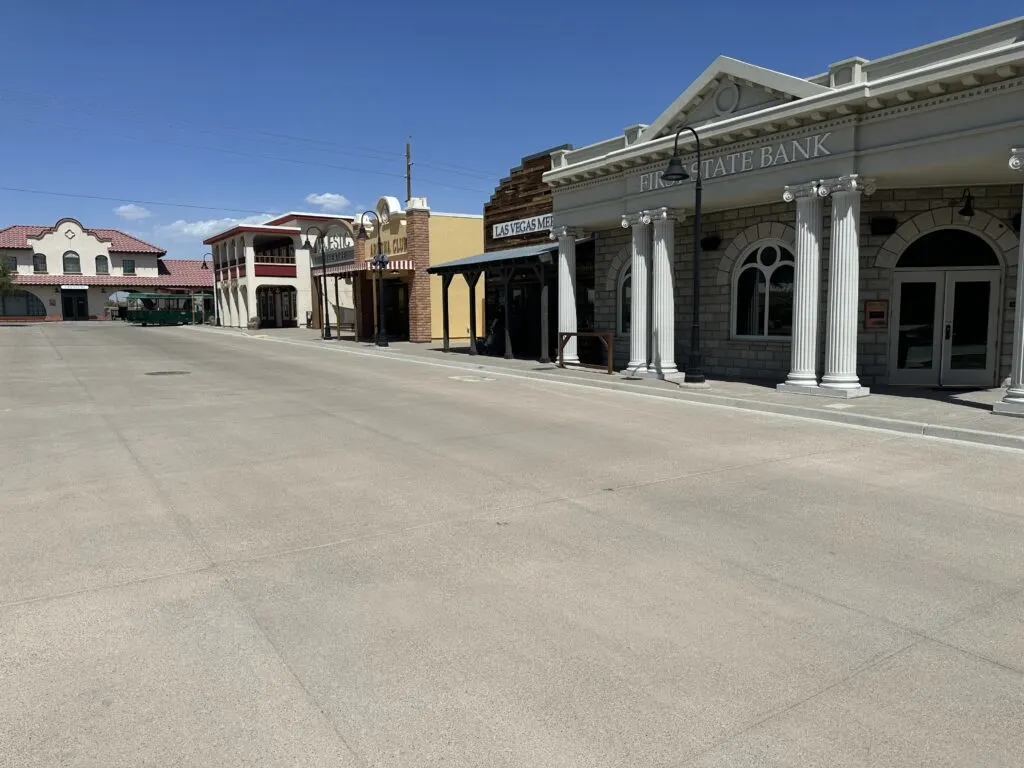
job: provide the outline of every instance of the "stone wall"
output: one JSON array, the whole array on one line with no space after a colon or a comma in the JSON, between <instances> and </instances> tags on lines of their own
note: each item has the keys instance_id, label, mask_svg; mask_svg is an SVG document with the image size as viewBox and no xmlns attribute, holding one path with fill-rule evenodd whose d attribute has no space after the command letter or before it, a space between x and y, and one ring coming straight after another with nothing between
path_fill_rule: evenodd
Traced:
<instances>
[{"instance_id":1,"label":"stone wall","mask_svg":"<svg viewBox=\"0 0 1024 768\"><path fill-rule=\"evenodd\" d=\"M864 385L880 384L886 380L889 361L889 331L864 330L864 301L876 299L890 301L890 323L895 322L892 313L893 255L885 250L894 243L908 242L924 232L913 222L925 212L933 212L923 217L932 226L954 225L982 235L1008 264L1016 258L1006 246L1017 241L1010 223L1021 207L1021 185L972 187L977 213L970 221L956 215L962 188L883 189L862 198L861 218L858 371ZM708 213L703 217L702 235L722 238L717 251L704 253L701 272L704 369L711 377L783 381L790 366L790 339L736 339L732 333L732 292L734 267L760 238L779 239L793 247L796 205L781 202ZM596 321L600 329L616 328L618 279L631 259L631 230L616 228L597 232L596 263ZM676 360L684 370L689 347L693 289L691 260L693 231L692 218L675 224ZM1004 270L998 347L1000 380L1009 371L1013 316L1011 304L1015 299L1016 263ZM831 208L827 200L824 209L819 317L818 373L822 373L827 315L828 254L830 246ZM894 217L900 227L896 236L871 235L870 220L879 216ZM622 369L628 361L629 337L616 336L616 366Z\"/></svg>"}]
</instances>

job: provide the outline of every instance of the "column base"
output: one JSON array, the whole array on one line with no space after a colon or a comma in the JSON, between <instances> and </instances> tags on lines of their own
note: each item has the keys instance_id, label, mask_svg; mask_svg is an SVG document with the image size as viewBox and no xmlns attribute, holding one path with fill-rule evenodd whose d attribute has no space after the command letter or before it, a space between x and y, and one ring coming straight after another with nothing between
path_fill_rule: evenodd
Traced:
<instances>
[{"instance_id":1,"label":"column base","mask_svg":"<svg viewBox=\"0 0 1024 768\"><path fill-rule=\"evenodd\" d=\"M832 388L819 386L797 385L784 382L777 385L776 390L781 393L807 395L819 397L839 399L850 399L870 396L870 388L861 386L853 388Z\"/></svg>"},{"instance_id":2,"label":"column base","mask_svg":"<svg viewBox=\"0 0 1024 768\"><path fill-rule=\"evenodd\" d=\"M994 414L1011 416L1024 417L1024 400L1006 400L1004 399L994 404L993 409Z\"/></svg>"},{"instance_id":3,"label":"column base","mask_svg":"<svg viewBox=\"0 0 1024 768\"><path fill-rule=\"evenodd\" d=\"M627 367L619 372L624 378L637 379L650 379L670 381L674 383L681 383L685 382L685 373L676 369L668 370L658 370L652 367L641 367L629 368Z\"/></svg>"},{"instance_id":4,"label":"column base","mask_svg":"<svg viewBox=\"0 0 1024 768\"><path fill-rule=\"evenodd\" d=\"M573 365L579 365L579 360L578 356L574 356L564 355L562 361L566 366Z\"/></svg>"}]
</instances>

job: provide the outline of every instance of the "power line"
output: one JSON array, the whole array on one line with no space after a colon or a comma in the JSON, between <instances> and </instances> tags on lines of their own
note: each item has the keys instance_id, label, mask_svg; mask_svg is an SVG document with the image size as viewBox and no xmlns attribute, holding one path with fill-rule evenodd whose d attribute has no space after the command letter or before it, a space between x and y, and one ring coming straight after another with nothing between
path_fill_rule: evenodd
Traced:
<instances>
[{"instance_id":1,"label":"power line","mask_svg":"<svg viewBox=\"0 0 1024 768\"><path fill-rule=\"evenodd\" d=\"M336 142L250 128L240 128L233 126L222 126L227 130L243 134L247 133L263 137L335 148L330 150L318 149L335 154L366 158L378 161L397 159L403 157L403 153L362 147ZM479 180L488 181L502 177L502 173L439 161L424 160L417 163L447 174L458 175ZM238 139L222 132L184 122L169 122L164 118L156 119L135 113L120 113L137 122L153 124L229 139ZM0 88L0 92L16 94L24 102L37 106L41 106L38 99L11 88ZM110 113L86 109L76 106L71 110L94 116L111 117ZM45 95L41 98L54 103L66 112L68 108L55 97ZM444 186L445 182L432 182ZM461 187L447 185L457 189Z\"/></svg>"},{"instance_id":2,"label":"power line","mask_svg":"<svg viewBox=\"0 0 1024 768\"><path fill-rule=\"evenodd\" d=\"M4 186L0 186L1 191L92 200L154 206L236 213L243 213L259 215L270 215L265 211L193 204L153 201L103 196L85 194L32 189Z\"/></svg>"},{"instance_id":3,"label":"power line","mask_svg":"<svg viewBox=\"0 0 1024 768\"><path fill-rule=\"evenodd\" d=\"M103 130L105 135L145 142L151 142L191 149L196 149L238 156L337 170L353 173L383 176L404 179L405 174L345 166L278 156L217 147L212 147L150 137L143 137L120 133L113 133ZM90 131L92 127L73 126L21 117L8 117L27 123L83 132ZM489 191L430 179L420 179L423 183L465 191L485 194Z\"/></svg>"}]
</instances>

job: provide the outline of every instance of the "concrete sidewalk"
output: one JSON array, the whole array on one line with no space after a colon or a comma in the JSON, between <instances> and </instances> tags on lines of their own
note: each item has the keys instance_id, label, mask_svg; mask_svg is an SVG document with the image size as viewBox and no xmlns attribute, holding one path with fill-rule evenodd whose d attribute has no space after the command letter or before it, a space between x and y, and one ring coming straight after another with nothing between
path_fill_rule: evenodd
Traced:
<instances>
[{"instance_id":1,"label":"concrete sidewalk","mask_svg":"<svg viewBox=\"0 0 1024 768\"><path fill-rule=\"evenodd\" d=\"M975 390L942 390L899 387L875 388L871 397L837 401L830 399L778 393L773 382L728 381L712 380L706 389L690 388L669 382L645 379L628 379L617 374L610 376L599 370L577 367L565 369L531 360L469 355L466 347L445 354L438 343L427 345L396 341L382 349L372 343L358 342L350 335L324 342L317 331L304 328L249 331L203 327L204 330L248 336L257 339L324 346L355 353L396 356L408 359L531 378L556 378L598 388L631 390L657 397L848 424L1012 448L1024 449L1024 419L992 414L992 406L1005 394L1002 388Z\"/></svg>"}]
</instances>

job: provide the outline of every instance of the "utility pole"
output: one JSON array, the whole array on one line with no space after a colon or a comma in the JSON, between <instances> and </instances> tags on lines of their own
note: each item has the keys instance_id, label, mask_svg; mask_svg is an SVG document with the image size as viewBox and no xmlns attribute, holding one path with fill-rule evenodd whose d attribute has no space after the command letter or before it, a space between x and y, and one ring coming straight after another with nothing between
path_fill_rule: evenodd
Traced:
<instances>
[{"instance_id":1,"label":"utility pole","mask_svg":"<svg viewBox=\"0 0 1024 768\"><path fill-rule=\"evenodd\" d=\"M411 143L407 140L406 145L406 202L412 198L411 173L412 169L411 154Z\"/></svg>"}]
</instances>

